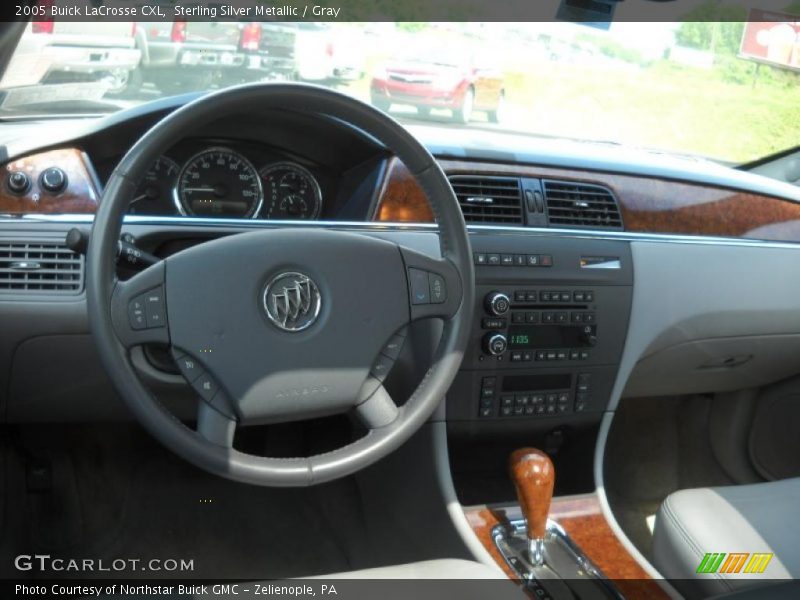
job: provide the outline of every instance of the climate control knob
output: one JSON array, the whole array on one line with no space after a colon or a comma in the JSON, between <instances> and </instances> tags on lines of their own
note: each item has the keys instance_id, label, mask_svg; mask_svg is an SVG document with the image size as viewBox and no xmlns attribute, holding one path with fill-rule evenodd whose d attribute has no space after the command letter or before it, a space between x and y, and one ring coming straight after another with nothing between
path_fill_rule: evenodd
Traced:
<instances>
[{"instance_id":1,"label":"climate control knob","mask_svg":"<svg viewBox=\"0 0 800 600\"><path fill-rule=\"evenodd\" d=\"M505 314L509 311L511 304L510 298L504 293L495 291L488 294L485 299L485 307L486 311L495 316L501 316Z\"/></svg>"},{"instance_id":2,"label":"climate control knob","mask_svg":"<svg viewBox=\"0 0 800 600\"><path fill-rule=\"evenodd\" d=\"M59 167L50 167L43 172L40 178L40 184L43 189L52 194L57 194L63 191L67 185L67 177L65 172Z\"/></svg>"},{"instance_id":3,"label":"climate control knob","mask_svg":"<svg viewBox=\"0 0 800 600\"><path fill-rule=\"evenodd\" d=\"M21 171L13 171L10 172L6 181L8 189L13 193L19 195L25 194L29 189L31 185L30 179L28 175Z\"/></svg>"},{"instance_id":4,"label":"climate control knob","mask_svg":"<svg viewBox=\"0 0 800 600\"><path fill-rule=\"evenodd\" d=\"M489 332L484 336L483 343L483 348L486 353L493 356L501 355L507 350L507 339L504 334L497 332Z\"/></svg>"}]
</instances>

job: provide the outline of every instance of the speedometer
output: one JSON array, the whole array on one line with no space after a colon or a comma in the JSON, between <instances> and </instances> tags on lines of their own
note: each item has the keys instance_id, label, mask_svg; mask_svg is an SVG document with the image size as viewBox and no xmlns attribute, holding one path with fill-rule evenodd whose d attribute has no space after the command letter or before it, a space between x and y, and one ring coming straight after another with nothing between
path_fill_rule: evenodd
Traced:
<instances>
[{"instance_id":1,"label":"speedometer","mask_svg":"<svg viewBox=\"0 0 800 600\"><path fill-rule=\"evenodd\" d=\"M312 220L317 218L321 210L322 198L320 186L312 174L302 166L289 162L280 162L263 168L260 172L267 198L267 205L264 217L270 219L303 220Z\"/></svg>"},{"instance_id":2,"label":"speedometer","mask_svg":"<svg viewBox=\"0 0 800 600\"><path fill-rule=\"evenodd\" d=\"M263 202L263 190L258 173L251 163L243 156L227 148L209 148L192 157L185 165L178 178L178 185L176 189L176 204L179 211L186 215L210 217L249 218L256 216Z\"/></svg>"}]
</instances>

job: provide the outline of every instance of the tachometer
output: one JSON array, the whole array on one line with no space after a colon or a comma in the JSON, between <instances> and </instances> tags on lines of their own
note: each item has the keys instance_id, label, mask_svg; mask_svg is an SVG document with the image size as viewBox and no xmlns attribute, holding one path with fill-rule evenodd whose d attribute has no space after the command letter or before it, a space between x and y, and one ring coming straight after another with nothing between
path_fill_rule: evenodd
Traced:
<instances>
[{"instance_id":1,"label":"tachometer","mask_svg":"<svg viewBox=\"0 0 800 600\"><path fill-rule=\"evenodd\" d=\"M264 217L270 219L303 220L313 220L319 216L322 204L322 196L320 186L312 174L302 166L289 162L281 162L262 168L260 175L265 189L267 204Z\"/></svg>"},{"instance_id":2,"label":"tachometer","mask_svg":"<svg viewBox=\"0 0 800 600\"><path fill-rule=\"evenodd\" d=\"M139 184L129 207L129 214L159 215L175 213L175 208L172 202L172 196L176 183L179 171L179 166L175 161L165 156L160 156L147 172Z\"/></svg>"},{"instance_id":3,"label":"tachometer","mask_svg":"<svg viewBox=\"0 0 800 600\"><path fill-rule=\"evenodd\" d=\"M209 217L247 218L255 217L259 211L263 202L263 190L258 172L246 158L231 150L224 148L209 148L192 157L185 165L179 176L176 192L176 205L182 214Z\"/></svg>"}]
</instances>

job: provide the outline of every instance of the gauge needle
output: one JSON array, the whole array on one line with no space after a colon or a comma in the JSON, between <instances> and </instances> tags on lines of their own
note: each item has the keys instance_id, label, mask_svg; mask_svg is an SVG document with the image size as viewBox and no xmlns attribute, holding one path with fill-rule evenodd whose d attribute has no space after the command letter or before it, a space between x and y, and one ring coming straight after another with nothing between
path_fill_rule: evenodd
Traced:
<instances>
[{"instance_id":1,"label":"gauge needle","mask_svg":"<svg viewBox=\"0 0 800 600\"><path fill-rule=\"evenodd\" d=\"M148 197L147 194L143 194L139 196L130 201L130 203L128 204L133 204Z\"/></svg>"},{"instance_id":2,"label":"gauge needle","mask_svg":"<svg viewBox=\"0 0 800 600\"><path fill-rule=\"evenodd\" d=\"M184 189L184 191L191 192L206 192L213 193L215 192L215 188L209 187L187 187L182 189Z\"/></svg>"}]
</instances>

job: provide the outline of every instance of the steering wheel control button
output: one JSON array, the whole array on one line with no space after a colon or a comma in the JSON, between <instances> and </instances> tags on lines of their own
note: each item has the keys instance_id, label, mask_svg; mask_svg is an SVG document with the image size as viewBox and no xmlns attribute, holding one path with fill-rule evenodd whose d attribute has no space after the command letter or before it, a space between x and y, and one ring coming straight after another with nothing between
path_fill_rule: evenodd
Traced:
<instances>
[{"instance_id":1,"label":"steering wheel control button","mask_svg":"<svg viewBox=\"0 0 800 600\"><path fill-rule=\"evenodd\" d=\"M188 382L192 383L203 373L203 369L195 359L189 355L183 355L178 358L174 359L181 373Z\"/></svg>"},{"instance_id":2,"label":"steering wheel control button","mask_svg":"<svg viewBox=\"0 0 800 600\"><path fill-rule=\"evenodd\" d=\"M381 354L393 360L397 359L400 353L404 343L404 337L400 335L394 335L384 347L381 352Z\"/></svg>"},{"instance_id":3,"label":"steering wheel control button","mask_svg":"<svg viewBox=\"0 0 800 600\"><path fill-rule=\"evenodd\" d=\"M289 332L298 332L306 329L315 323L319 316L322 302L321 293L315 282L305 274L297 272L284 272L273 278L265 287L262 298L262 305L270 321L281 330Z\"/></svg>"},{"instance_id":4,"label":"steering wheel control button","mask_svg":"<svg viewBox=\"0 0 800 600\"><path fill-rule=\"evenodd\" d=\"M166 320L165 303L164 301L163 288L160 286L148 292L144 295L145 305L145 313L148 328L164 327Z\"/></svg>"},{"instance_id":5,"label":"steering wheel control button","mask_svg":"<svg viewBox=\"0 0 800 600\"><path fill-rule=\"evenodd\" d=\"M413 305L421 305L430 303L430 287L428 273L421 269L409 268L409 276L411 288L411 301Z\"/></svg>"},{"instance_id":6,"label":"steering wheel control button","mask_svg":"<svg viewBox=\"0 0 800 600\"><path fill-rule=\"evenodd\" d=\"M214 397L218 390L218 386L217 385L208 373L203 372L196 380L192 382L192 386L205 401L210 402Z\"/></svg>"},{"instance_id":7,"label":"steering wheel control button","mask_svg":"<svg viewBox=\"0 0 800 600\"><path fill-rule=\"evenodd\" d=\"M147 322L145 308L145 295L143 294L130 301L128 309L128 314L130 327L134 330L142 330L147 328Z\"/></svg>"},{"instance_id":8,"label":"steering wheel control button","mask_svg":"<svg viewBox=\"0 0 800 600\"><path fill-rule=\"evenodd\" d=\"M432 272L428 273L430 297L430 302L434 304L440 304L445 302L447 297L445 281L441 275Z\"/></svg>"},{"instance_id":9,"label":"steering wheel control button","mask_svg":"<svg viewBox=\"0 0 800 600\"><path fill-rule=\"evenodd\" d=\"M46 191L52 194L57 194L63 191L67 185L67 175L60 167L50 167L42 172L40 179L40 186Z\"/></svg>"},{"instance_id":10,"label":"steering wheel control button","mask_svg":"<svg viewBox=\"0 0 800 600\"><path fill-rule=\"evenodd\" d=\"M382 383L388 375L394 363L394 360L381 354L373 365L371 371L371 375Z\"/></svg>"}]
</instances>

